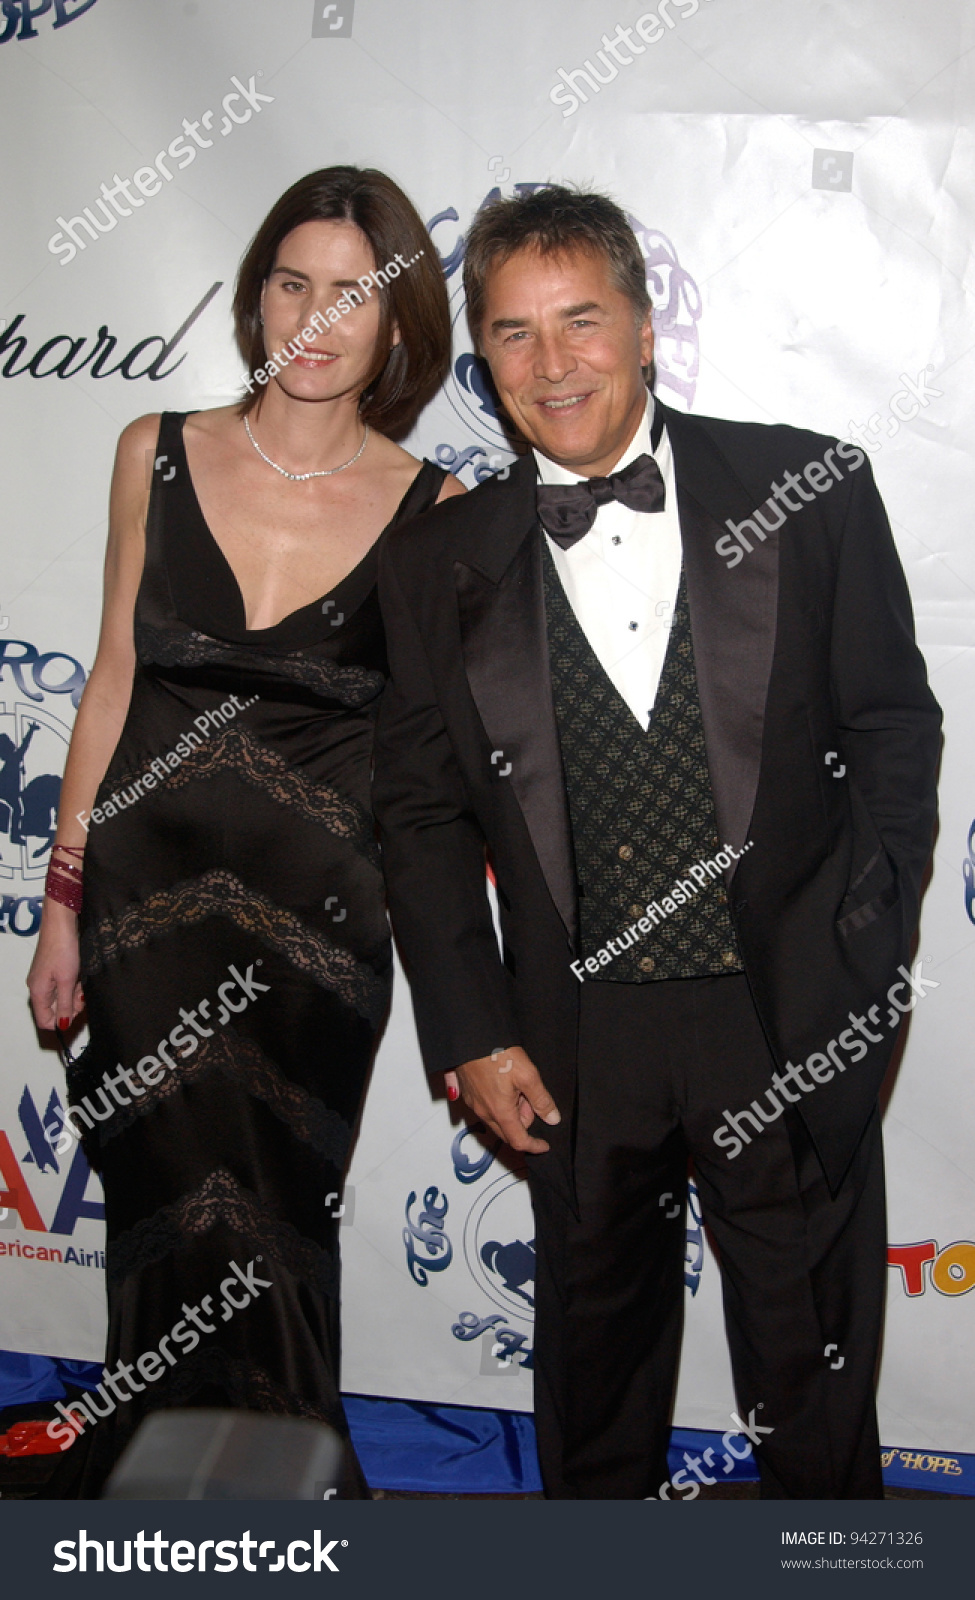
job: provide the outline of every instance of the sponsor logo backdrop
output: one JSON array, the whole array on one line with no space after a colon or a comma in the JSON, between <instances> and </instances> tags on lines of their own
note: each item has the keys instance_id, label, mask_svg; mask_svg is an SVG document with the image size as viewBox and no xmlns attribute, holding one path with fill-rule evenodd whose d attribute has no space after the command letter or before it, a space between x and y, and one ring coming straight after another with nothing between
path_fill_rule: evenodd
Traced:
<instances>
[{"instance_id":1,"label":"sponsor logo backdrop","mask_svg":"<svg viewBox=\"0 0 975 1600\"><path fill-rule=\"evenodd\" d=\"M349 160L388 169L417 200L448 274L457 336L452 374L412 443L472 484L510 459L467 341L459 279L463 231L487 195L555 177L596 182L622 201L639 232L657 310L659 393L674 406L725 416L800 424L853 439L871 456L915 597L919 634L947 720L941 831L919 950L938 987L915 1016L886 1115L892 1267L880 1410L885 1445L973 1451L972 1423L958 1397L969 1389L975 1254L975 1118L968 1063L973 950L975 573L969 527L975 321L964 295L975 221L962 170L973 122L974 22L963 0L941 0L891 21L885 0L849 0L825 9L809 0L665 0L652 11L603 3L357 0L219 0L151 8L115 0L15 1L0 24L0 117L5 149L0 338L4 511L0 542L0 1250L0 1348L97 1359L103 1332L101 1195L78 1149L58 1158L44 1132L58 1127L65 1091L55 1055L37 1043L22 983L31 956L66 740L95 646L110 467L118 430L138 413L224 404L240 391L241 364L230 339L229 296L239 254L271 201L313 166ZM531 1404L534 1231L523 1183L430 1093L422 1074L402 980L368 1100L344 1207L345 1387L351 1391L526 1410ZM677 1416L683 1426L722 1428L733 1405L716 1274L692 1193L687 1245L688 1324Z\"/></svg>"}]
</instances>

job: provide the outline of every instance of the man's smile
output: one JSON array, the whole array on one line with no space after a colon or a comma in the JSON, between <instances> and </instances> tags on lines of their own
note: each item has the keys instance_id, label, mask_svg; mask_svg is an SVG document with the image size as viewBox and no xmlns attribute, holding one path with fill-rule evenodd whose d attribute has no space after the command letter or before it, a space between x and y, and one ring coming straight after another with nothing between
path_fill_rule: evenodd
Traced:
<instances>
[{"instance_id":1,"label":"man's smile","mask_svg":"<svg viewBox=\"0 0 975 1600\"><path fill-rule=\"evenodd\" d=\"M580 395L543 399L535 403L540 405L547 411L559 411L579 406L590 397L588 393Z\"/></svg>"}]
</instances>

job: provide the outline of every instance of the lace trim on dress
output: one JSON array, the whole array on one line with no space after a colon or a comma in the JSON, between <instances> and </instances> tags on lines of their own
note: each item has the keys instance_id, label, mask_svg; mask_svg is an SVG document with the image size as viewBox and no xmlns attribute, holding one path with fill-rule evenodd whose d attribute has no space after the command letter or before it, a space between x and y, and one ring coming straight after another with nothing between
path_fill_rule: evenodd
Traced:
<instances>
[{"instance_id":1,"label":"lace trim on dress","mask_svg":"<svg viewBox=\"0 0 975 1600\"><path fill-rule=\"evenodd\" d=\"M159 1210L106 1244L106 1268L109 1285L117 1288L132 1272L166 1257L193 1238L203 1236L222 1222L242 1239L251 1259L260 1252L311 1288L329 1297L338 1294L338 1258L302 1236L293 1224L272 1215L253 1192L243 1187L229 1171L220 1167L206 1177L198 1190Z\"/></svg>"},{"instance_id":2,"label":"lace trim on dress","mask_svg":"<svg viewBox=\"0 0 975 1600\"><path fill-rule=\"evenodd\" d=\"M187 667L214 665L237 667L257 681L263 671L277 679L284 677L310 689L319 696L352 708L359 708L377 697L384 687L385 678L381 672L357 666L341 667L331 660L300 651L276 652L267 649L243 648L214 638L179 623L163 630L136 617L134 636L138 661L144 666Z\"/></svg>"},{"instance_id":3,"label":"lace trim on dress","mask_svg":"<svg viewBox=\"0 0 975 1600\"><path fill-rule=\"evenodd\" d=\"M157 1084L148 1087L127 1106L118 1106L99 1131L102 1145L168 1100L185 1086L215 1070L224 1074L233 1085L265 1103L271 1111L298 1138L342 1171L351 1138L351 1126L337 1113L298 1084L285 1077L275 1063L265 1055L257 1043L228 1026L212 1038L201 1041L196 1052L185 1059L175 1055L176 1067Z\"/></svg>"},{"instance_id":4,"label":"lace trim on dress","mask_svg":"<svg viewBox=\"0 0 975 1600\"><path fill-rule=\"evenodd\" d=\"M138 948L179 925L192 925L213 916L225 917L263 943L378 1027L388 1003L391 975L389 969L378 975L373 967L357 960L348 950L331 943L293 913L274 904L267 896L246 887L236 875L225 869L212 869L198 878L177 883L171 890L158 891L125 908L118 916L105 918L83 934L82 967L86 977L99 971L108 962L119 959L123 951Z\"/></svg>"},{"instance_id":5,"label":"lace trim on dress","mask_svg":"<svg viewBox=\"0 0 975 1600\"><path fill-rule=\"evenodd\" d=\"M284 758L242 727L227 727L196 748L165 779L166 788L174 789L227 770L277 803L350 843L378 869L380 859L371 815L365 807L325 785L312 782L288 765ZM109 782L116 791L130 785L145 772L143 767L119 777L113 774Z\"/></svg>"}]
</instances>

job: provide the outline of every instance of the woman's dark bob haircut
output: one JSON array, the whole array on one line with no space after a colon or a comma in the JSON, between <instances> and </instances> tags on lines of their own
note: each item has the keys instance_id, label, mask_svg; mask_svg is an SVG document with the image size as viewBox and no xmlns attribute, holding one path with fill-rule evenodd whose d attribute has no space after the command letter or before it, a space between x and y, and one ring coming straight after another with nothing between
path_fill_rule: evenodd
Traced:
<instances>
[{"instance_id":1,"label":"woman's dark bob haircut","mask_svg":"<svg viewBox=\"0 0 975 1600\"><path fill-rule=\"evenodd\" d=\"M399 253L404 259L420 258L379 289L380 317L375 370L369 374L358 403L362 420L388 436L403 436L443 381L449 369L451 327L445 279L428 232L410 200L390 178L376 169L336 166L312 172L295 183L276 202L251 241L239 268L232 306L238 347L250 373L264 366L268 358L260 320L260 298L283 239L302 223L315 220L343 220L357 225L370 244L376 269L381 269ZM260 397L259 389L241 398L240 415L250 412ZM401 342L389 348L394 324L399 330Z\"/></svg>"}]
</instances>

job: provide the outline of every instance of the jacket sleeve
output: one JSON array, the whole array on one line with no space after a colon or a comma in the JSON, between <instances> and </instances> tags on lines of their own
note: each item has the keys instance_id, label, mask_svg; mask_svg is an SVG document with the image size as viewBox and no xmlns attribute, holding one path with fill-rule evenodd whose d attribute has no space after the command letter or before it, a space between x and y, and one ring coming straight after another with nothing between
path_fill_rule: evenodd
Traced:
<instances>
[{"instance_id":1,"label":"jacket sleeve","mask_svg":"<svg viewBox=\"0 0 975 1600\"><path fill-rule=\"evenodd\" d=\"M428 1073L443 1071L519 1042L487 893L485 844L440 709L424 644L386 549L380 566L380 593L391 673L380 708L376 739L373 802L380 829L391 919L410 985L421 1048Z\"/></svg>"},{"instance_id":2,"label":"jacket sleeve","mask_svg":"<svg viewBox=\"0 0 975 1600\"><path fill-rule=\"evenodd\" d=\"M917 913L922 877L930 854L936 809L936 783L940 744L941 713L927 682L924 660L916 644L909 591L869 462L856 470L841 541L834 608L831 653L832 686L838 726L853 777L882 842L897 869L912 928Z\"/></svg>"}]
</instances>

